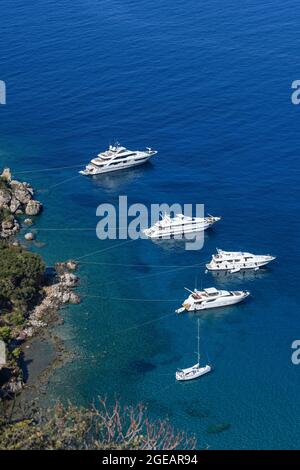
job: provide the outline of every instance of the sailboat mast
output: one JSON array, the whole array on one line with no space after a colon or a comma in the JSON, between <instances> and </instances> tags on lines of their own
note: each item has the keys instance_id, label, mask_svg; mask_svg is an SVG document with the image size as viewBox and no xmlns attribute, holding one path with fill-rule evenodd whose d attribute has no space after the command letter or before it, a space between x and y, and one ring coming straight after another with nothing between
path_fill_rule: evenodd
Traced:
<instances>
[{"instance_id":1,"label":"sailboat mast","mask_svg":"<svg viewBox=\"0 0 300 470\"><path fill-rule=\"evenodd\" d=\"M198 362L200 365L200 354L199 343L200 339L199 332L199 319L197 320L198 324L198 333L197 340L198 338L197 348Z\"/></svg>"}]
</instances>

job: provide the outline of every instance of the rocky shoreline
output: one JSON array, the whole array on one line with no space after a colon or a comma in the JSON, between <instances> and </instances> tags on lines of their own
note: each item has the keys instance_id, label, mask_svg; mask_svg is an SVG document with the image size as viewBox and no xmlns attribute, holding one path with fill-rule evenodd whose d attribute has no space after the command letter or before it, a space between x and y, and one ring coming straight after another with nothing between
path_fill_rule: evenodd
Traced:
<instances>
[{"instance_id":1,"label":"rocky shoreline","mask_svg":"<svg viewBox=\"0 0 300 470\"><path fill-rule=\"evenodd\" d=\"M40 336L41 340L46 336L51 339L55 352L55 358L47 368L52 368L55 364L62 362L62 350L66 356L63 346L58 338L50 334L49 328L60 322L59 310L66 304L80 304L80 295L74 291L80 281L75 272L78 266L76 261L70 260L69 261L57 263L54 267L45 269L35 295L36 299L31 308L24 312L22 321L9 324L9 320L13 314L15 306L11 305L12 312L6 312L7 307L3 301L4 310L0 308L0 330L3 336L9 327L9 335L0 339L2 354L2 365L0 359L0 398L10 399L19 394L26 386L27 381L24 375L24 365L26 361L26 352L30 347L32 339ZM0 241L5 244L5 250L19 250L20 256L27 253L27 249L21 246L20 241L15 237L21 228L20 215L35 216L41 212L43 205L33 198L35 190L27 183L14 180L9 169L5 169L0 177ZM33 221L28 218L23 222L27 225L32 225ZM25 239L32 240L31 234L26 233ZM43 375L47 376L47 371L43 371ZM8 267L4 266L4 270Z\"/></svg>"},{"instance_id":2,"label":"rocky shoreline","mask_svg":"<svg viewBox=\"0 0 300 470\"><path fill-rule=\"evenodd\" d=\"M20 231L20 223L17 217L21 215L32 216L36 216L42 211L43 207L41 202L34 199L34 190L30 184L13 179L11 172L9 168L5 168L0 177L0 202L1 218L0 237L3 239L7 239L15 236ZM32 223L31 219L26 218L25 223L29 225Z\"/></svg>"}]
</instances>

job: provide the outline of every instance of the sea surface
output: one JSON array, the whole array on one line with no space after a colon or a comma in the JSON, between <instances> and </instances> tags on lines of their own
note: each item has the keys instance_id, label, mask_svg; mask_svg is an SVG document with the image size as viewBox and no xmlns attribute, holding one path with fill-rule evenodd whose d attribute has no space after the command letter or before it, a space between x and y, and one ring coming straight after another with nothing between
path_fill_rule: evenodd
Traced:
<instances>
[{"instance_id":1,"label":"sea surface","mask_svg":"<svg viewBox=\"0 0 300 470\"><path fill-rule=\"evenodd\" d=\"M74 352L74 359L55 372L48 387L47 402L63 399L86 405L100 396L119 397L125 404L146 403L151 417L168 417L175 427L196 434L199 448L225 449L300 448L299 406L300 368L291 363L291 343L300 336L299 285L300 266L299 231L300 107L291 104L291 82L299 78L299 3L295 0L198 1L194 0L71 0L32 2L1 0L0 78L7 84L7 104L0 107L0 165L11 166L16 178L28 181L37 189L37 196L46 208L36 223L38 244L30 246L44 257L49 265L67 258L80 259L82 304L62 310L65 324L56 330ZM222 216L222 220L205 234L205 245L201 251L185 251L182 244L160 244L145 240L99 240L96 236L96 209L101 202L117 204L119 195L128 195L128 203L204 203L206 212ZM251 297L243 304L199 315L203 363L208 355L215 371L199 380L184 384L174 382L175 369L195 363L197 315L176 316L174 311L186 297L184 286L192 288L196 286L251 290ZM131 149L153 147L159 151L153 162L133 170L103 176L94 180L79 176L77 170L116 139ZM257 273L214 276L206 274L203 267L217 247L227 250L241 250L277 255L277 261ZM223 431L213 432L217 424Z\"/></svg>"}]
</instances>

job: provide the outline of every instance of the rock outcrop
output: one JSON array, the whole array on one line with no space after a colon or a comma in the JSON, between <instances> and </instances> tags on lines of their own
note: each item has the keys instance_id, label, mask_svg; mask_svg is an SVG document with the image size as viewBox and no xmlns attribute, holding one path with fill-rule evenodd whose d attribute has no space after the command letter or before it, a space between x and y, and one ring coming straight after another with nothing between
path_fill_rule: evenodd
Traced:
<instances>
[{"instance_id":1,"label":"rock outcrop","mask_svg":"<svg viewBox=\"0 0 300 470\"><path fill-rule=\"evenodd\" d=\"M7 238L15 235L20 228L18 221L10 216L17 216L23 214L30 216L36 216L42 211L42 204L33 198L34 194L34 189L27 183L18 181L12 178L11 172L9 168L5 168L0 177L0 238Z\"/></svg>"},{"instance_id":2,"label":"rock outcrop","mask_svg":"<svg viewBox=\"0 0 300 470\"><path fill-rule=\"evenodd\" d=\"M4 168L4 169L0 177L1 178L7 181L8 182L10 182L12 178L12 176L11 172L9 168Z\"/></svg>"},{"instance_id":3,"label":"rock outcrop","mask_svg":"<svg viewBox=\"0 0 300 470\"><path fill-rule=\"evenodd\" d=\"M42 204L39 201L31 199L27 204L25 208L25 214L28 215L33 216L37 215L41 212L42 208Z\"/></svg>"},{"instance_id":4,"label":"rock outcrop","mask_svg":"<svg viewBox=\"0 0 300 470\"><path fill-rule=\"evenodd\" d=\"M2 221L1 226L0 238L4 238L4 239L12 237L16 235L20 228L20 226L17 220L13 217L10 217Z\"/></svg>"},{"instance_id":5,"label":"rock outcrop","mask_svg":"<svg viewBox=\"0 0 300 470\"><path fill-rule=\"evenodd\" d=\"M19 334L17 338L19 341L23 341L35 335L38 330L47 326L49 322L51 322L53 317L53 313L56 313L64 304L79 304L81 300L79 294L73 291L73 288L78 285L79 279L76 275L67 271L65 267L63 272L62 266L66 266L68 262L60 264L61 271L57 274L55 282L48 286L44 287L44 296L42 302L37 305L29 315L25 326Z\"/></svg>"}]
</instances>

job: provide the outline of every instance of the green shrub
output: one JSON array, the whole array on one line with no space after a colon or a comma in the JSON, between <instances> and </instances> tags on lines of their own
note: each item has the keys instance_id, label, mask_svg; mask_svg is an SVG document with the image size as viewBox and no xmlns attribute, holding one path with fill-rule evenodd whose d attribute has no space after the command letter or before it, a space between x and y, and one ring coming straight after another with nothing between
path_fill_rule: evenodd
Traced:
<instances>
[{"instance_id":1,"label":"green shrub","mask_svg":"<svg viewBox=\"0 0 300 470\"><path fill-rule=\"evenodd\" d=\"M29 252L22 248L10 246L6 243L0 243L0 309L12 310L17 307L18 309L25 310L31 303L37 295L42 284L43 274L45 270L45 266L40 256L36 254ZM20 320L20 315L17 316Z\"/></svg>"},{"instance_id":2,"label":"green shrub","mask_svg":"<svg viewBox=\"0 0 300 470\"><path fill-rule=\"evenodd\" d=\"M15 309L8 315L8 322L13 326L19 326L23 324L25 319L25 315L24 314L21 310Z\"/></svg>"},{"instance_id":3,"label":"green shrub","mask_svg":"<svg viewBox=\"0 0 300 470\"><path fill-rule=\"evenodd\" d=\"M0 327L0 339L7 342L8 341L10 340L11 336L11 331L9 327L7 326L4 326Z\"/></svg>"},{"instance_id":4,"label":"green shrub","mask_svg":"<svg viewBox=\"0 0 300 470\"><path fill-rule=\"evenodd\" d=\"M19 359L20 356L22 351L21 352L21 348L17 347L16 347L11 353L15 360L16 358L16 360Z\"/></svg>"}]
</instances>

